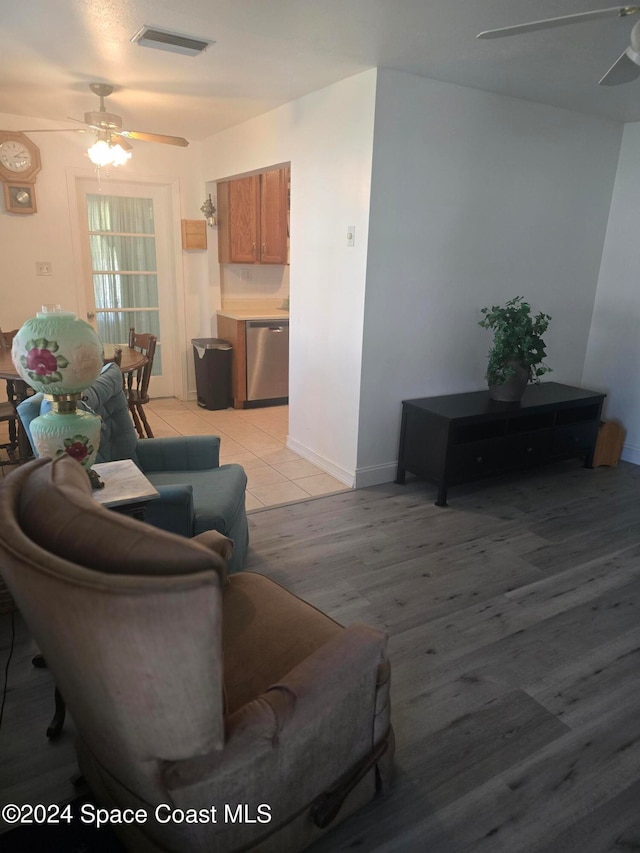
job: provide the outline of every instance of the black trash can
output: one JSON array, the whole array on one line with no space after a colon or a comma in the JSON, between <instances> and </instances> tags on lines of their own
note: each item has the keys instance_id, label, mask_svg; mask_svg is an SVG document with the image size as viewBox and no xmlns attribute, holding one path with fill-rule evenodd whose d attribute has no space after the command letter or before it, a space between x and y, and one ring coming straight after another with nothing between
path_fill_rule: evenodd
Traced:
<instances>
[{"instance_id":1,"label":"black trash can","mask_svg":"<svg viewBox=\"0 0 640 853\"><path fill-rule=\"evenodd\" d=\"M225 409L233 405L231 382L232 360L233 355L232 346L228 341L216 338L193 338L192 343L193 347L198 405L209 410Z\"/></svg>"}]
</instances>

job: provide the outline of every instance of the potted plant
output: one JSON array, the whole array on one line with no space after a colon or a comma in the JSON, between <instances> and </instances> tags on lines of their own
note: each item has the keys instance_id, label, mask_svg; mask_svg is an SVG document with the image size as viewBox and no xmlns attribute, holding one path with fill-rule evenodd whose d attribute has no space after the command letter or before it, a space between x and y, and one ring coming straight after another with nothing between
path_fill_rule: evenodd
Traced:
<instances>
[{"instance_id":1,"label":"potted plant","mask_svg":"<svg viewBox=\"0 0 640 853\"><path fill-rule=\"evenodd\" d=\"M542 362L546 355L545 343L542 336L546 331L551 319L550 315L540 312L534 317L531 313L530 305L521 297L515 297L502 306L485 307L481 311L484 318L478 322L482 327L492 330L494 334L493 344L490 350L486 376L488 381L491 399L513 402L521 398L529 381L539 381L539 377L552 369Z\"/></svg>"}]
</instances>

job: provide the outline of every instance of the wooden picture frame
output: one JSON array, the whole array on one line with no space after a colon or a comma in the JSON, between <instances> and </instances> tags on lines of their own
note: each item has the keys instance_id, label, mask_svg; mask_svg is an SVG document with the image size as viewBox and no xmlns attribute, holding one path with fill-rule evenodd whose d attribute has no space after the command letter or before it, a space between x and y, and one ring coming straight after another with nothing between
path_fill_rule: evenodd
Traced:
<instances>
[{"instance_id":1,"label":"wooden picture frame","mask_svg":"<svg viewBox=\"0 0 640 853\"><path fill-rule=\"evenodd\" d=\"M181 219L182 241L182 248L185 250L200 250L207 249L206 220L193 220Z\"/></svg>"},{"instance_id":2,"label":"wooden picture frame","mask_svg":"<svg viewBox=\"0 0 640 853\"><path fill-rule=\"evenodd\" d=\"M31 183L9 182L4 182L4 192L6 209L8 213L28 214L32 214L37 212L35 192L35 185Z\"/></svg>"}]
</instances>

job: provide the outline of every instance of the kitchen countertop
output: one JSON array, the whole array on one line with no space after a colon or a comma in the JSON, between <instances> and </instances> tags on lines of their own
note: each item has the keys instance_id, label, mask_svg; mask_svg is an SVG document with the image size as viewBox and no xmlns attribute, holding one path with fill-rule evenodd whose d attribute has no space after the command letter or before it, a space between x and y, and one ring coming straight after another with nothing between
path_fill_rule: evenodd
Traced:
<instances>
[{"instance_id":1,"label":"kitchen countertop","mask_svg":"<svg viewBox=\"0 0 640 853\"><path fill-rule=\"evenodd\" d=\"M285 309L257 309L248 307L245 308L221 309L217 311L217 315L240 321L255 320L289 320L289 311Z\"/></svg>"}]
</instances>

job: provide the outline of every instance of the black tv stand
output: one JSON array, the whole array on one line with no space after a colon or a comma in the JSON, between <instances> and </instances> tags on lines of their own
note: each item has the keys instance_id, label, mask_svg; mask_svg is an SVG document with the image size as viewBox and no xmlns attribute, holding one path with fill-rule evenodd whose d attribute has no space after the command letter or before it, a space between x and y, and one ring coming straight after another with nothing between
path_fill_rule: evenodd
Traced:
<instances>
[{"instance_id":1,"label":"black tv stand","mask_svg":"<svg viewBox=\"0 0 640 853\"><path fill-rule=\"evenodd\" d=\"M403 401L402 418L396 483L404 484L406 471L438 485L436 506L446 507L448 487L478 478L541 465L548 462L575 457L583 458L585 467L591 467L605 394L552 382L529 385L520 403L500 403L490 399L488 390Z\"/></svg>"}]
</instances>

